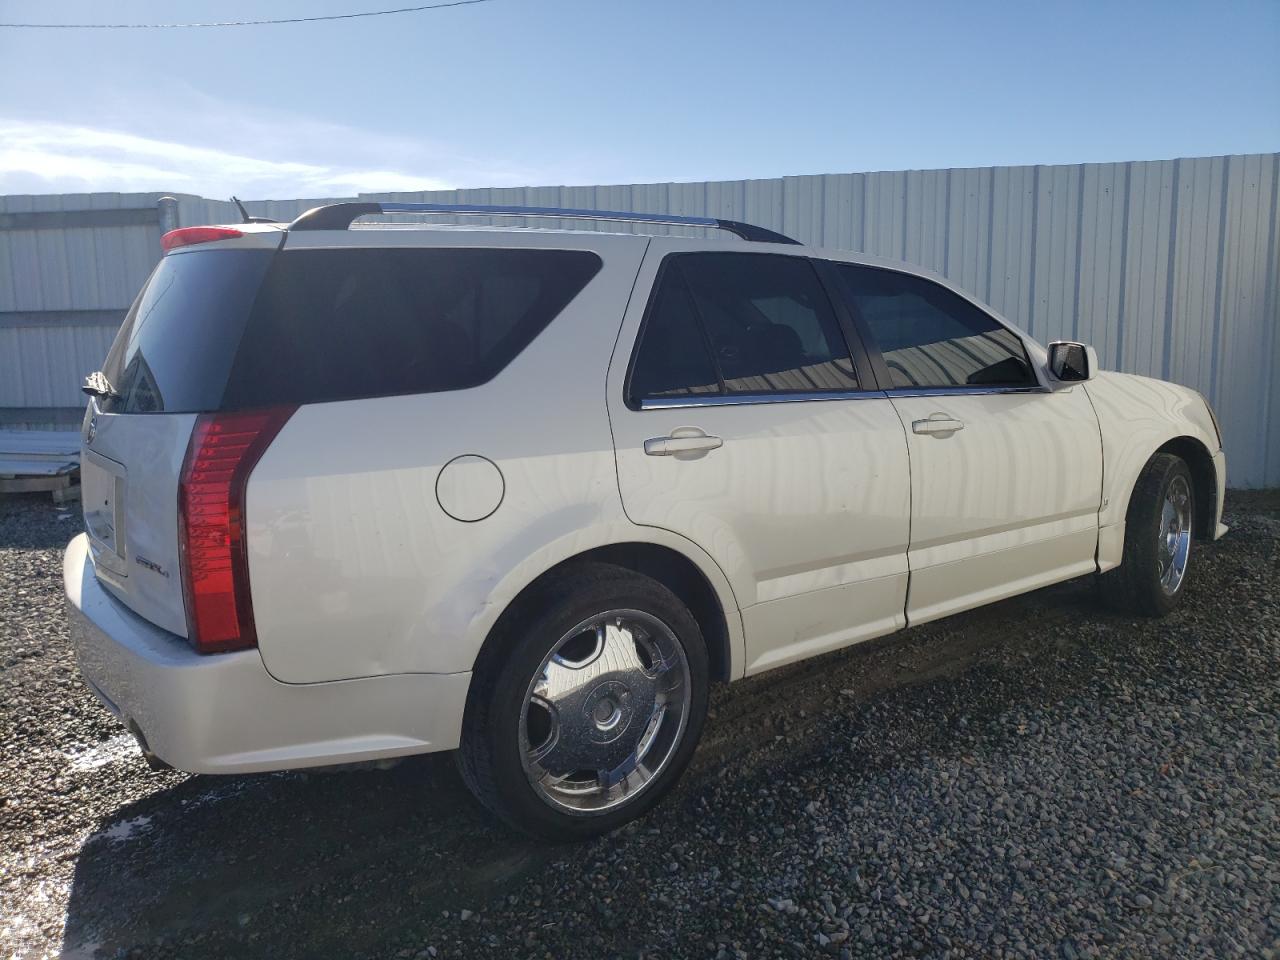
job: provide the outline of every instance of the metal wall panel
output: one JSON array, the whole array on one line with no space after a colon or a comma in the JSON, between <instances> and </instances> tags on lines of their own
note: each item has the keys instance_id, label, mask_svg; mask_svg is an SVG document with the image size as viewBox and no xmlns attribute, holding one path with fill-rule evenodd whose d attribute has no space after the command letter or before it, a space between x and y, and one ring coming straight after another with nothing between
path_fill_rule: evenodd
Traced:
<instances>
[{"instance_id":1,"label":"metal wall panel","mask_svg":"<svg viewBox=\"0 0 1280 960\"><path fill-rule=\"evenodd\" d=\"M1044 342L1058 337L1092 342L1106 367L1184 382L1209 396L1223 423L1233 485L1280 485L1280 392L1272 389L1272 371L1280 357L1275 327L1280 318L1280 153L1125 163L841 174L725 182L479 189L364 195L360 199L566 206L714 216L753 222L810 243L919 263L946 275ZM124 310L158 256L158 226L137 225L0 231L0 408L79 405L78 382L104 354L111 327L68 321L69 311ZM0 197L0 213L153 208L162 193ZM235 222L239 216L230 202L177 194L179 223ZM286 220L325 200L249 201L250 213ZM646 231L665 228L500 218L500 225ZM703 235L699 229L671 228L671 233Z\"/></svg>"}]
</instances>

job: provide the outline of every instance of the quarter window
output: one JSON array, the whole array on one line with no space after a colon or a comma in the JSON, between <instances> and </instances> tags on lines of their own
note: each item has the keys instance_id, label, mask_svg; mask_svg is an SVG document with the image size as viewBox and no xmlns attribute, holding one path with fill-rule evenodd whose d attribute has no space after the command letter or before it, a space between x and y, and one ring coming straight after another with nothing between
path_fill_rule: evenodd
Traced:
<instances>
[{"instance_id":1,"label":"quarter window","mask_svg":"<svg viewBox=\"0 0 1280 960\"><path fill-rule=\"evenodd\" d=\"M630 394L634 400L720 392L721 386L705 337L698 322L684 278L678 269L667 269L662 273L658 289L651 304L633 369Z\"/></svg>"},{"instance_id":2,"label":"quarter window","mask_svg":"<svg viewBox=\"0 0 1280 960\"><path fill-rule=\"evenodd\" d=\"M895 388L917 388L971 386L1034 386L1036 382L1021 339L973 304L937 283L908 274L859 265L841 264L837 266L844 281L852 309L861 317L884 357Z\"/></svg>"}]
</instances>

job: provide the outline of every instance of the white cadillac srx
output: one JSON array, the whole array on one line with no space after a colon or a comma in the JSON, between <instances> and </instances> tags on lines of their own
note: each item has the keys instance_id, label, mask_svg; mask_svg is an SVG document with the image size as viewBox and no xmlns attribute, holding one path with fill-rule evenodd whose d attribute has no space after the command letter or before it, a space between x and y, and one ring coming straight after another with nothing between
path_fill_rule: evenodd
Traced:
<instances>
[{"instance_id":1,"label":"white cadillac srx","mask_svg":"<svg viewBox=\"0 0 1280 960\"><path fill-rule=\"evenodd\" d=\"M607 831L651 808L681 775L700 737L712 682L730 681L1069 578L1099 573L1105 595L1136 615L1166 615L1185 591L1194 540L1218 538L1226 467L1214 415L1198 392L1168 383L1099 371L1093 349L1066 341L1043 347L942 278L912 266L805 246L750 224L702 218L556 209L348 203L313 209L292 223L178 229L130 312L101 371L88 377L82 465L85 528L66 549L65 580L81 672L98 697L133 731L147 755L188 772L234 773L337 764L451 749L477 798L511 824L540 836L571 838ZM674 224L728 234L711 240L567 230L395 228L353 221L382 213L473 214Z\"/></svg>"}]
</instances>

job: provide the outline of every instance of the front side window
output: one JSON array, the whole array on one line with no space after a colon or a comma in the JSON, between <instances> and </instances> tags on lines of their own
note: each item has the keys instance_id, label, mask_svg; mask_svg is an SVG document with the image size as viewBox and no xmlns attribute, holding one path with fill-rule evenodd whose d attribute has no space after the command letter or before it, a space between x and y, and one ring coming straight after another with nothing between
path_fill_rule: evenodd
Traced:
<instances>
[{"instance_id":1,"label":"front side window","mask_svg":"<svg viewBox=\"0 0 1280 960\"><path fill-rule=\"evenodd\" d=\"M858 390L858 380L836 317L812 265L804 258L770 254L698 253L673 255L664 266L645 323L632 372L629 396L633 402L667 396L706 393L753 394L828 392Z\"/></svg>"},{"instance_id":2,"label":"front side window","mask_svg":"<svg viewBox=\"0 0 1280 960\"><path fill-rule=\"evenodd\" d=\"M975 386L1025 387L1037 384L1021 338L971 303L937 283L913 275L861 265L838 264L852 310L862 318L888 366L894 388L933 388Z\"/></svg>"}]
</instances>

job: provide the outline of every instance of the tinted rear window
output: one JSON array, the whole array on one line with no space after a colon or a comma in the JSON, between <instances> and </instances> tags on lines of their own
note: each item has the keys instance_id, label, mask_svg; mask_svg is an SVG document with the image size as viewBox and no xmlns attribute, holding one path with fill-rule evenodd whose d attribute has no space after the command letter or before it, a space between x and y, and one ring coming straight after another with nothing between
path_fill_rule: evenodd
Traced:
<instances>
[{"instance_id":1,"label":"tinted rear window","mask_svg":"<svg viewBox=\"0 0 1280 960\"><path fill-rule=\"evenodd\" d=\"M585 286L602 265L594 253L561 250L373 248L270 252L210 251L166 257L140 298L104 372L123 399L124 412L183 412L246 408L454 390L483 384L507 366Z\"/></svg>"},{"instance_id":2,"label":"tinted rear window","mask_svg":"<svg viewBox=\"0 0 1280 960\"><path fill-rule=\"evenodd\" d=\"M102 371L121 399L102 404L110 412L143 413L208 411L218 409L224 396L227 377L256 295L275 254L270 250L222 250L164 256L132 307L108 355Z\"/></svg>"}]
</instances>

